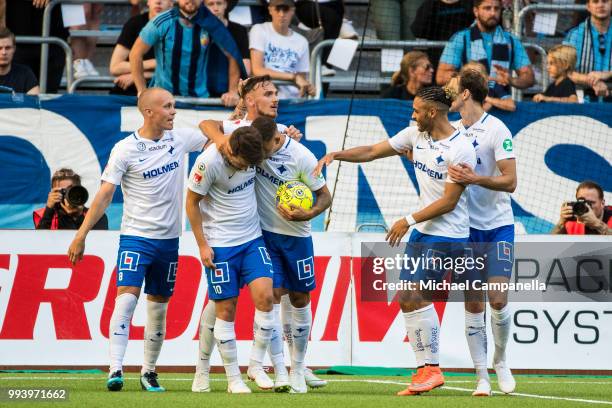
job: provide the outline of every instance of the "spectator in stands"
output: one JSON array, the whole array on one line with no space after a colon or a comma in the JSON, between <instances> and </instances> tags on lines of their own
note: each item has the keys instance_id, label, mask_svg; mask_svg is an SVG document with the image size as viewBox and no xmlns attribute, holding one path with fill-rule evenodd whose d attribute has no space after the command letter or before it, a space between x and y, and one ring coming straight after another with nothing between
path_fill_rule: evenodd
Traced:
<instances>
[{"instance_id":1,"label":"spectator in stands","mask_svg":"<svg viewBox=\"0 0 612 408\"><path fill-rule=\"evenodd\" d=\"M547 67L550 78L553 82L549 85L543 94L536 94L533 98L533 102L556 102L573 103L578 102L575 85L569 77L574 70L576 62L576 50L573 46L565 45L557 45L549 50L547 58Z\"/></svg>"},{"instance_id":2,"label":"spectator in stands","mask_svg":"<svg viewBox=\"0 0 612 408\"><path fill-rule=\"evenodd\" d=\"M296 14L300 22L312 29L322 27L323 29L323 40L334 39L339 37L343 23L344 11L344 5L342 0L298 0L296 4ZM322 68L322 75L326 76L335 75L335 72L330 65L324 64ZM327 47L322 54L322 61L325 62L332 48Z\"/></svg>"},{"instance_id":3,"label":"spectator in stands","mask_svg":"<svg viewBox=\"0 0 612 408\"><path fill-rule=\"evenodd\" d=\"M5 28L6 26L6 0L0 0L0 28Z\"/></svg>"},{"instance_id":4,"label":"spectator in stands","mask_svg":"<svg viewBox=\"0 0 612 408\"><path fill-rule=\"evenodd\" d=\"M479 73L488 81L489 85L488 94L483 105L483 110L488 111L494 107L503 110L512 112L516 110L516 105L510 93L507 88L494 81L490 80L485 66L482 63L474 61L470 61L461 68L460 73L464 72L464 70L471 69Z\"/></svg>"},{"instance_id":5,"label":"spectator in stands","mask_svg":"<svg viewBox=\"0 0 612 408\"><path fill-rule=\"evenodd\" d=\"M500 24L501 16L501 0L474 0L474 6L473 10L476 20L473 26L455 33L444 49L441 57L436 76L437 83L441 85L446 84L453 74L459 70L461 66L470 61L477 61L485 65L491 79L510 91L510 86L522 89L532 86L534 82L534 74L524 47L516 36L503 30ZM512 69L517 73L517 77L512 77Z\"/></svg>"},{"instance_id":6,"label":"spectator in stands","mask_svg":"<svg viewBox=\"0 0 612 408\"><path fill-rule=\"evenodd\" d=\"M32 95L39 95L39 90L38 83L34 74L29 67L20 64L12 63L16 48L15 36L8 28L0 28L0 87L7 88L14 92L21 93L26 93Z\"/></svg>"},{"instance_id":7,"label":"spectator in stands","mask_svg":"<svg viewBox=\"0 0 612 408\"><path fill-rule=\"evenodd\" d=\"M38 0L32 1L12 0L7 2L6 13L6 26L17 36L42 36L43 9L50 0ZM60 85L65 66L65 55L63 49L56 45L49 45L47 83L46 93L56 93ZM41 46L36 44L20 44L15 53L14 62L28 66L37 77L40 83L40 64ZM50 36L67 40L69 32L63 25L61 7L55 6L51 14Z\"/></svg>"},{"instance_id":8,"label":"spectator in stands","mask_svg":"<svg viewBox=\"0 0 612 408\"><path fill-rule=\"evenodd\" d=\"M605 82L612 79L612 26L611 22L612 0L587 0L587 6L590 16L567 34L563 44L571 45L577 50L577 61L575 71L569 76L574 83L590 88L585 92L585 100L594 100L598 97L608 97L610 92ZM612 102L612 96L605 101Z\"/></svg>"},{"instance_id":9,"label":"spectator in stands","mask_svg":"<svg viewBox=\"0 0 612 408\"><path fill-rule=\"evenodd\" d=\"M584 181L578 185L576 192L576 202L572 203L562 203L559 220L551 232L553 234L583 235L587 234L596 235L612 235L612 206L606 206L605 203L603 190L600 185L592 181Z\"/></svg>"},{"instance_id":10,"label":"spectator in stands","mask_svg":"<svg viewBox=\"0 0 612 408\"><path fill-rule=\"evenodd\" d=\"M82 224L88 209L83 205L72 205L67 198L66 191L74 186L81 186L81 179L79 175L72 170L67 168L63 168L58 170L53 174L51 182L51 190L48 195L48 199L45 207L38 209L33 212L33 220L36 229L54 230L63 229L78 229ZM92 229L108 230L108 220L105 213Z\"/></svg>"},{"instance_id":11,"label":"spectator in stands","mask_svg":"<svg viewBox=\"0 0 612 408\"><path fill-rule=\"evenodd\" d=\"M421 51L412 51L405 54L402 59L400 65L400 70L394 73L391 80L391 86L381 93L382 98L389 98L405 100L413 100L418 90L427 86L431 85L433 77L433 67L427 54Z\"/></svg>"},{"instance_id":12,"label":"spectator in stands","mask_svg":"<svg viewBox=\"0 0 612 408\"><path fill-rule=\"evenodd\" d=\"M204 4L211 12L216 17L222 22L227 29L238 46L247 75L251 75L251 68L248 32L246 28L239 24L229 21L228 16L228 0L204 0ZM212 97L220 97L228 88L228 67L224 65L220 64L213 69L209 69L207 74L209 91ZM211 50L211 57L224 62L228 61L224 57L223 50L213 43Z\"/></svg>"},{"instance_id":13,"label":"spectator in stands","mask_svg":"<svg viewBox=\"0 0 612 408\"><path fill-rule=\"evenodd\" d=\"M70 44L73 52L73 62L74 78L77 79L87 76L99 76L100 74L95 68L91 60L96 49L97 37L94 36L90 37L75 37L71 36ZM103 8L103 4L95 3L86 3L82 5L84 10L86 24L83 25L70 27L71 30L82 30L95 31L100 30L100 18Z\"/></svg>"},{"instance_id":14,"label":"spectator in stands","mask_svg":"<svg viewBox=\"0 0 612 408\"><path fill-rule=\"evenodd\" d=\"M111 75L115 76L115 86L110 92L111 94L128 95L136 95L137 93L130 67L128 59L130 51L140 32L148 22L160 13L171 8L174 0L147 0L148 11L132 17L125 23L119 36L111 57L109 70ZM143 66L145 79L151 79L154 73L156 64L154 50L150 49L144 56Z\"/></svg>"},{"instance_id":15,"label":"spectator in stands","mask_svg":"<svg viewBox=\"0 0 612 408\"><path fill-rule=\"evenodd\" d=\"M229 81L228 90L220 97L226 106L235 106L239 99L237 91L238 83L241 75L246 75L238 47L225 26L202 4L202 0L178 0L177 5L171 9L158 15L144 27L129 54L131 70L138 93L142 92L146 86L143 68L143 57L151 48L155 46L156 67L153 80L155 86L164 88L175 95L206 98L210 95L207 85L208 65L217 66L218 62L210 58L210 43L214 42L226 52L224 56L228 61L228 75Z\"/></svg>"},{"instance_id":16,"label":"spectator in stands","mask_svg":"<svg viewBox=\"0 0 612 408\"><path fill-rule=\"evenodd\" d=\"M290 29L290 24L295 12L295 4L293 0L270 0L268 9L272 18L272 22L257 24L251 28L250 37L251 59L253 74L257 76L268 75L274 80L282 80L294 82L296 87L288 85L278 86L279 98L292 98L315 94L315 89L306 78L309 71L309 46L306 38Z\"/></svg>"},{"instance_id":17,"label":"spectator in stands","mask_svg":"<svg viewBox=\"0 0 612 408\"><path fill-rule=\"evenodd\" d=\"M432 41L447 41L454 33L471 25L474 20L474 15L472 11L472 6L473 0L425 0L421 5L417 11L416 17L412 23L411 29L415 37ZM434 66L438 64L443 49L437 48L429 48L428 53Z\"/></svg>"},{"instance_id":18,"label":"spectator in stands","mask_svg":"<svg viewBox=\"0 0 612 408\"><path fill-rule=\"evenodd\" d=\"M414 40L415 36L411 30L411 25L423 0L371 0L371 10L376 29L378 39L398 41L399 40Z\"/></svg>"}]
</instances>

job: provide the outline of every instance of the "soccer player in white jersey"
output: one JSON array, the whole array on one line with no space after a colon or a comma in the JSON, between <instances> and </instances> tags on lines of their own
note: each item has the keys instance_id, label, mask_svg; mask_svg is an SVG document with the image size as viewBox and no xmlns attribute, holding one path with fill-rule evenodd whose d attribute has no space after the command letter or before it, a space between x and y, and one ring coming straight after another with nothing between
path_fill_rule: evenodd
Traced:
<instances>
[{"instance_id":1,"label":"soccer player in white jersey","mask_svg":"<svg viewBox=\"0 0 612 408\"><path fill-rule=\"evenodd\" d=\"M453 78L447 87L456 95L451 109L460 112L462 119L456 124L475 148L477 157L476 167L463 164L449 166L449 174L454 181L469 186L468 206L470 217L470 242L474 243L475 256L485 255L487 260L484 277L475 270L467 274L466 279L493 282L509 282L512 273L514 234L514 220L511 205L510 193L514 191L517 183L516 164L512 136L508 128L497 118L485 112L482 105L487 95L487 79L475 70L462 70L460 76ZM465 333L477 376L477 386L473 396L491 396L491 387L487 369L487 348L484 292L477 290L466 292L465 313ZM491 326L495 347L493 362L500 390L506 394L514 390L516 383L507 365L505 352L510 330L511 320L506 291L488 291L489 302L491 309Z\"/></svg>"},{"instance_id":2,"label":"soccer player in white jersey","mask_svg":"<svg viewBox=\"0 0 612 408\"><path fill-rule=\"evenodd\" d=\"M222 142L226 135L230 134L237 128L250 125L252 121L260 117L276 118L279 100L277 90L268 75L252 77L243 82L241 88L241 100L238 106L243 106L245 111L238 115L242 119L227 120L223 121L203 120L200 127L205 134L209 135L212 140ZM286 290L280 287L276 280L274 290L275 302L274 306L275 320L275 326L269 351L270 358L273 364L275 373L275 379L273 384L263 368L261 362L252 361L247 374L262 389L274 388L278 392L289 391L289 376L285 365L283 349L283 331L291 354L293 350L291 322L293 318L292 314L293 308ZM206 392L210 390L209 383L210 358L214 345L214 339L212 335L215 320L214 303L209 301L202 313L200 325L199 352L194 379L192 385L192 392ZM310 369L305 368L304 373L307 385L312 388L319 388L325 386L327 382L315 376ZM301 133L294 127L277 124L278 131L285 135L297 140L301 139ZM257 180L262 176L259 172ZM282 329L280 325L281 319L283 324ZM319 188L319 194L324 192Z\"/></svg>"},{"instance_id":3,"label":"soccer player in white jersey","mask_svg":"<svg viewBox=\"0 0 612 408\"><path fill-rule=\"evenodd\" d=\"M102 182L89 211L68 250L69 259L74 263L82 259L87 234L102 215L111 201L117 185L121 185L124 199L123 214L117 264L117 295L109 329L110 351L110 372L106 387L111 391L120 391L123 385L122 364L128 341L131 320L144 281L144 291L147 295L147 320L145 325L144 360L140 381L142 388L148 391L165 391L158 383L155 367L165 336L167 304L174 290L178 261L178 240L181 233L181 201L183 181L183 174L181 170L186 153L201 150L207 140L198 129L173 129L173 121L176 113L174 98L168 91L158 88L149 88L142 93L138 100L138 107L144 118L143 126L116 144L112 150L108 163L101 177Z\"/></svg>"},{"instance_id":4,"label":"soccer player in white jersey","mask_svg":"<svg viewBox=\"0 0 612 408\"><path fill-rule=\"evenodd\" d=\"M206 272L210 298L214 301L216 316L213 333L223 361L228 381L228 393L251 393L241 377L237 357L236 338L234 326L237 299L241 286L248 285L255 307L254 341L251 352L251 361L262 361L269 346L274 324L272 281L273 276L272 263L263 240L256 204L255 189L255 166L265 158L260 132L249 126L236 129L226 141L210 146L197 159L190 173L186 204L187 212Z\"/></svg>"},{"instance_id":5,"label":"soccer player in white jersey","mask_svg":"<svg viewBox=\"0 0 612 408\"><path fill-rule=\"evenodd\" d=\"M417 123L417 127L408 127L389 139L370 146L362 146L342 151L329 153L319 161L318 171L335 160L354 162L364 162L412 151L414 167L420 190L420 209L395 222L386 238L392 246L397 245L411 226L415 226L408 242L432 245L436 243L466 243L469 236L469 219L465 186L450 179L447 169L451 165L465 163L475 166L476 160L475 151L467 139L449 123L447 116L451 101L443 89L437 86L420 89L413 102L413 118ZM444 384L444 379L439 367L439 340L440 324L432 303L418 290L399 292L399 301L404 317L407 333L417 361L417 371L407 388L397 395L414 395L429 391ZM426 271L421 270L407 275L403 269L399 278L418 282Z\"/></svg>"},{"instance_id":6,"label":"soccer player in white jersey","mask_svg":"<svg viewBox=\"0 0 612 408\"><path fill-rule=\"evenodd\" d=\"M322 175L314 176L317 161L314 155L303 145L295 141L278 131L276 123L268 117L260 116L251 123L262 135L267 158L258 166L255 188L264 239L272 260L274 273L274 290L279 294L288 292L291 310L290 333L291 363L290 392L303 393L307 392L304 363L312 322L312 315L310 303L310 292L315 289L314 256L310 220L325 211L331 203L331 196ZM288 209L276 205L276 191L281 184L291 181L299 181L305 183L315 194L315 203L310 210L292 206ZM281 354L272 354L272 360L276 371L285 367L281 341Z\"/></svg>"}]
</instances>

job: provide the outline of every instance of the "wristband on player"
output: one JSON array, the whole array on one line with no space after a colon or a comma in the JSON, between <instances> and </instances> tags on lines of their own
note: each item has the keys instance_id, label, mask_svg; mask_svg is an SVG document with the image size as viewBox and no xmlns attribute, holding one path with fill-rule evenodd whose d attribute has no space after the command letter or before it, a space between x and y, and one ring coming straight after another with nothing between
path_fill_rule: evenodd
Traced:
<instances>
[{"instance_id":1,"label":"wristband on player","mask_svg":"<svg viewBox=\"0 0 612 408\"><path fill-rule=\"evenodd\" d=\"M412 215L409 215L404 217L407 222L410 225L408 226L412 226L416 224L418 224L417 223Z\"/></svg>"}]
</instances>

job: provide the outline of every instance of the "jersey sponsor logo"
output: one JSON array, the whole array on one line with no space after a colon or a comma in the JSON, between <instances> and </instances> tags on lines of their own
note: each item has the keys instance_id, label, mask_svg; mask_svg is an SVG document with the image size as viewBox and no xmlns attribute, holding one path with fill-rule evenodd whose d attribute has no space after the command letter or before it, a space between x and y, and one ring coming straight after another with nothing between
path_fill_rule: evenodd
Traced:
<instances>
[{"instance_id":1,"label":"jersey sponsor logo","mask_svg":"<svg viewBox=\"0 0 612 408\"><path fill-rule=\"evenodd\" d=\"M136 271L139 261L140 254L136 252L132 251L121 251L119 259L119 271Z\"/></svg>"},{"instance_id":2,"label":"jersey sponsor logo","mask_svg":"<svg viewBox=\"0 0 612 408\"><path fill-rule=\"evenodd\" d=\"M150 152L153 151L162 150L166 148L168 146L165 144L161 145L157 145L153 146L148 149Z\"/></svg>"},{"instance_id":3,"label":"jersey sponsor logo","mask_svg":"<svg viewBox=\"0 0 612 408\"><path fill-rule=\"evenodd\" d=\"M174 146L170 146L170 148L168 152L170 155L173 155L174 149L175 149Z\"/></svg>"},{"instance_id":4,"label":"jersey sponsor logo","mask_svg":"<svg viewBox=\"0 0 612 408\"><path fill-rule=\"evenodd\" d=\"M229 283L230 281L229 266L228 262L220 262L215 264L215 269L206 268L210 273L210 278L211 284L216 284Z\"/></svg>"},{"instance_id":5,"label":"jersey sponsor logo","mask_svg":"<svg viewBox=\"0 0 612 408\"><path fill-rule=\"evenodd\" d=\"M303 280L312 279L314 276L314 265L313 256L297 261L298 277L299 280Z\"/></svg>"},{"instance_id":6,"label":"jersey sponsor logo","mask_svg":"<svg viewBox=\"0 0 612 408\"><path fill-rule=\"evenodd\" d=\"M227 194L232 194L237 192L242 191L254 183L255 178L253 177L247 181L229 190L228 190Z\"/></svg>"},{"instance_id":7,"label":"jersey sponsor logo","mask_svg":"<svg viewBox=\"0 0 612 408\"><path fill-rule=\"evenodd\" d=\"M136 148L137 146L137 150L142 152L146 150L146 146L144 142L138 142Z\"/></svg>"},{"instance_id":8,"label":"jersey sponsor logo","mask_svg":"<svg viewBox=\"0 0 612 408\"><path fill-rule=\"evenodd\" d=\"M435 179L439 179L440 180L444 178L444 174L433 170L429 168L423 163L419 161L414 161L414 166L415 168L424 172L430 177Z\"/></svg>"},{"instance_id":9,"label":"jersey sponsor logo","mask_svg":"<svg viewBox=\"0 0 612 408\"><path fill-rule=\"evenodd\" d=\"M165 165L159 168L150 170L145 172L143 172L143 178L145 179L157 177L166 173L168 173L178 168L179 167L179 163L175 161Z\"/></svg>"},{"instance_id":10,"label":"jersey sponsor logo","mask_svg":"<svg viewBox=\"0 0 612 408\"><path fill-rule=\"evenodd\" d=\"M274 184L278 186L283 183L283 180L282 180L275 176L267 172L262 168L258 166L256 168L256 173L267 179Z\"/></svg>"},{"instance_id":11,"label":"jersey sponsor logo","mask_svg":"<svg viewBox=\"0 0 612 408\"><path fill-rule=\"evenodd\" d=\"M502 146L504 150L508 152L512 152L513 150L513 144L511 139L508 138L504 140Z\"/></svg>"},{"instance_id":12,"label":"jersey sponsor logo","mask_svg":"<svg viewBox=\"0 0 612 408\"><path fill-rule=\"evenodd\" d=\"M192 180L196 185L200 185L201 181L203 180L204 174L206 170L206 167L204 163L199 163L193 174Z\"/></svg>"}]
</instances>

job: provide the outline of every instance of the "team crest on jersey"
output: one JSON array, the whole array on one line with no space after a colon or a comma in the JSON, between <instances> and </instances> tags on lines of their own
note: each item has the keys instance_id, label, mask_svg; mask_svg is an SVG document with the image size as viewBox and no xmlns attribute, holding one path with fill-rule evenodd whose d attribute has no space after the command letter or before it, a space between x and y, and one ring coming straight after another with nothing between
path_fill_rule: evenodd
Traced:
<instances>
[{"instance_id":1,"label":"team crest on jersey","mask_svg":"<svg viewBox=\"0 0 612 408\"><path fill-rule=\"evenodd\" d=\"M209 43L210 42L208 33L204 31L204 32L201 33L200 38L200 43L203 48L207 47L207 46Z\"/></svg>"},{"instance_id":2,"label":"team crest on jersey","mask_svg":"<svg viewBox=\"0 0 612 408\"><path fill-rule=\"evenodd\" d=\"M220 262L215 264L215 269L210 269L210 280L212 284L218 284L231 282L230 281L229 267L228 262Z\"/></svg>"},{"instance_id":3,"label":"team crest on jersey","mask_svg":"<svg viewBox=\"0 0 612 408\"><path fill-rule=\"evenodd\" d=\"M314 276L314 266L313 257L311 257L297 261L298 273L298 279L303 280L312 279Z\"/></svg>"},{"instance_id":4,"label":"team crest on jersey","mask_svg":"<svg viewBox=\"0 0 612 408\"><path fill-rule=\"evenodd\" d=\"M140 254L136 252L130 251L122 251L119 258L119 271L136 271L137 269Z\"/></svg>"},{"instance_id":5,"label":"team crest on jersey","mask_svg":"<svg viewBox=\"0 0 612 408\"><path fill-rule=\"evenodd\" d=\"M503 261L513 262L513 244L509 242L505 241L501 241L497 243L497 256L498 260Z\"/></svg>"},{"instance_id":6,"label":"team crest on jersey","mask_svg":"<svg viewBox=\"0 0 612 408\"><path fill-rule=\"evenodd\" d=\"M136 148L137 146L137 150L142 152L146 150L146 146L144 142L138 142Z\"/></svg>"}]
</instances>

